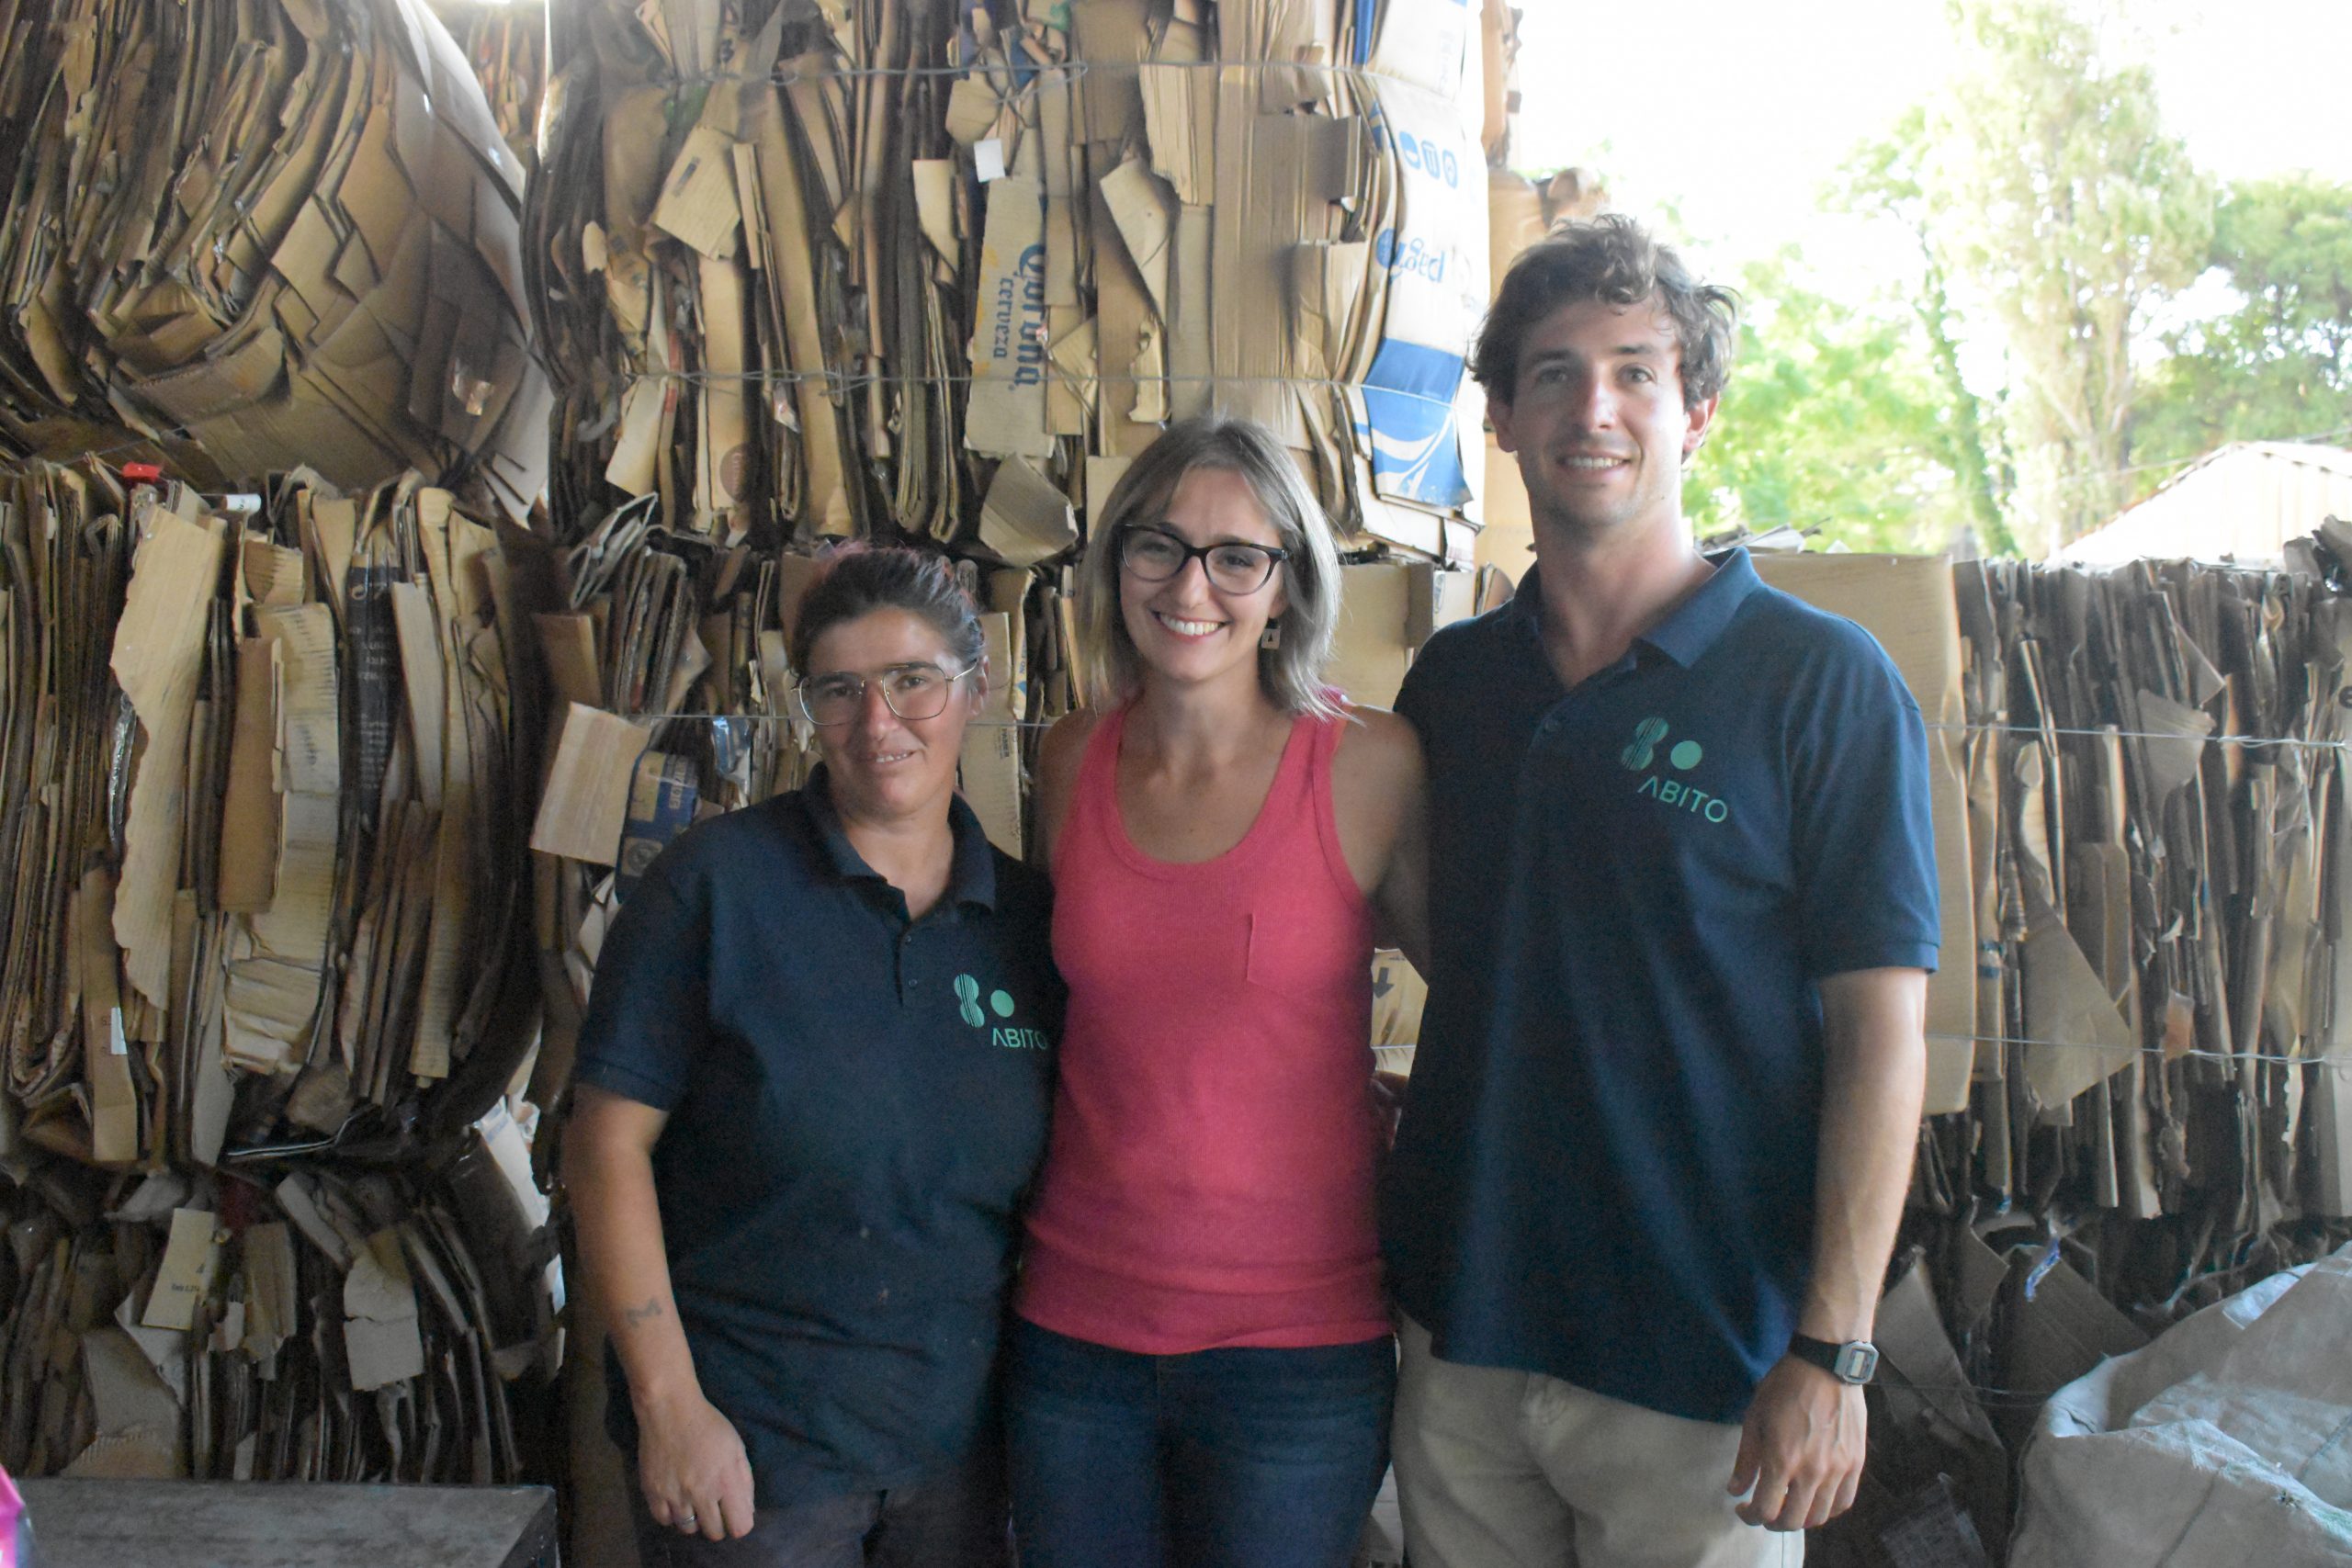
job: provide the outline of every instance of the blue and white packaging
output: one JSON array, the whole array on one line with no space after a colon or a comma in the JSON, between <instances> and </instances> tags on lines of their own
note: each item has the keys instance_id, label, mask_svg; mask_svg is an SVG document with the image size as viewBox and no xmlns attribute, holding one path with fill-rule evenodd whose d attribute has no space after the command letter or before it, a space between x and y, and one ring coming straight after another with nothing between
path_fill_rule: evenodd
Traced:
<instances>
[{"instance_id":1,"label":"blue and white packaging","mask_svg":"<svg viewBox=\"0 0 2352 1568\"><path fill-rule=\"evenodd\" d=\"M1477 126L1483 62L1473 42L1476 15L1466 0L1392 0L1381 18L1379 35L1365 63L1367 111L1375 152L1396 169L1396 200L1373 241L1372 262L1387 275L1378 347L1355 403L1358 456L1368 460L1374 489L1381 497L1448 512L1472 504L1482 452L1483 406L1464 370L1465 354L1488 301L1487 170Z\"/></svg>"}]
</instances>

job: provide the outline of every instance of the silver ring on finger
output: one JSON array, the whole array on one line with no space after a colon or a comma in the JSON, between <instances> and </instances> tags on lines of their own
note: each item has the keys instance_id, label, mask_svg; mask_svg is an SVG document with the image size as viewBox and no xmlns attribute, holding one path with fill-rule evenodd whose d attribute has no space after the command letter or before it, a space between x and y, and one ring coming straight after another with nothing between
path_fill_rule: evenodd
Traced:
<instances>
[{"instance_id":1,"label":"silver ring on finger","mask_svg":"<svg viewBox=\"0 0 2352 1568\"><path fill-rule=\"evenodd\" d=\"M690 1509L684 1511L678 1516L677 1524L681 1529L691 1531L697 1528L697 1515Z\"/></svg>"}]
</instances>

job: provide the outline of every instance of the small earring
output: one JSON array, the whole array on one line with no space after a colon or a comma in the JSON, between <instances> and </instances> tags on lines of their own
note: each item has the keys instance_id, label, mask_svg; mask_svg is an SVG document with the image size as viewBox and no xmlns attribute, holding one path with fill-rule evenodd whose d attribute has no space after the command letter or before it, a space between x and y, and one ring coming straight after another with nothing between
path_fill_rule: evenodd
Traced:
<instances>
[{"instance_id":1,"label":"small earring","mask_svg":"<svg viewBox=\"0 0 2352 1568\"><path fill-rule=\"evenodd\" d=\"M1259 646L1262 650L1277 650L1281 646L1281 627L1278 620L1270 620L1261 634Z\"/></svg>"}]
</instances>

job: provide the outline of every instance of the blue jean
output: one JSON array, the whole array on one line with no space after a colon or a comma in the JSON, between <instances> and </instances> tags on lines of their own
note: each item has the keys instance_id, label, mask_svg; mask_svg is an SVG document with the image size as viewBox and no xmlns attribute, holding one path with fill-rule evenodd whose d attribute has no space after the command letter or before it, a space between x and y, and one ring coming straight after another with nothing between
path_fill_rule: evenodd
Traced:
<instances>
[{"instance_id":1,"label":"blue jean","mask_svg":"<svg viewBox=\"0 0 2352 1568\"><path fill-rule=\"evenodd\" d=\"M1005 1479L1001 1454L991 1441L974 1453L961 1468L885 1490L861 1490L771 1507L754 1505L753 1529L745 1537L717 1541L655 1523L630 1466L632 1515L642 1568L1004 1568L1009 1561Z\"/></svg>"},{"instance_id":2,"label":"blue jean","mask_svg":"<svg viewBox=\"0 0 2352 1568\"><path fill-rule=\"evenodd\" d=\"M1015 1535L1022 1568L1345 1568L1357 1544L1387 1463L1387 1435L1397 1375L1393 1339L1305 1348L1221 1348L1170 1357L1130 1353L1069 1337L1016 1318L1008 1344L1007 1415Z\"/></svg>"}]
</instances>

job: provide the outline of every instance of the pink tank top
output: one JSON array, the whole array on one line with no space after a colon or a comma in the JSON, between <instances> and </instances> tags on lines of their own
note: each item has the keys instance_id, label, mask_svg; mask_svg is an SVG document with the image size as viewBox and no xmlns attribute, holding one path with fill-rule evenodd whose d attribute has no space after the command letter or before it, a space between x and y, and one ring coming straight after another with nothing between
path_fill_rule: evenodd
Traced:
<instances>
[{"instance_id":1,"label":"pink tank top","mask_svg":"<svg viewBox=\"0 0 2352 1568\"><path fill-rule=\"evenodd\" d=\"M1115 770L1127 711L1109 714L1090 739L1055 858L1054 955L1070 988L1049 1151L1033 1212L1015 1310L1046 1329L1132 1352L1170 1355L1225 1346L1301 1347L1356 1342L1387 1333L1374 1217L1374 1124L1368 1097L1372 913L1341 854L1332 805L1330 762L1345 720L1296 719L1260 817L1235 848L1204 863L1170 863L1148 857L1128 839L1116 804Z\"/></svg>"}]
</instances>

